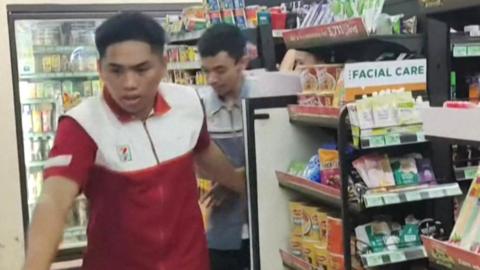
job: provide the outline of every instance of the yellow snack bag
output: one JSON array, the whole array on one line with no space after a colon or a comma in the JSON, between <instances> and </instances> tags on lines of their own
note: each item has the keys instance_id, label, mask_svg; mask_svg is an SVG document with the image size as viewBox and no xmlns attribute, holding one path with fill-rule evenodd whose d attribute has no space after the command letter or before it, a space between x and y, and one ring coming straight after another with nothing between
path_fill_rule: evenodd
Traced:
<instances>
[{"instance_id":1,"label":"yellow snack bag","mask_svg":"<svg viewBox=\"0 0 480 270\"><path fill-rule=\"evenodd\" d=\"M316 263L314 265L316 270L328 270L330 265L330 256L325 246L317 245L315 245L315 261Z\"/></svg>"},{"instance_id":2,"label":"yellow snack bag","mask_svg":"<svg viewBox=\"0 0 480 270\"><path fill-rule=\"evenodd\" d=\"M290 239L290 253L294 255L295 256L302 258L304 257L303 250L303 241L301 237L293 236Z\"/></svg>"},{"instance_id":3,"label":"yellow snack bag","mask_svg":"<svg viewBox=\"0 0 480 270\"><path fill-rule=\"evenodd\" d=\"M303 248L303 251L304 259L312 265L316 265L317 264L316 259L316 246L320 243L317 241L307 240L303 240L302 244Z\"/></svg>"},{"instance_id":4,"label":"yellow snack bag","mask_svg":"<svg viewBox=\"0 0 480 270\"><path fill-rule=\"evenodd\" d=\"M304 233L304 210L303 212L304 207L302 203L298 202L290 202L289 204L290 214L292 226L292 235L295 236L299 237L303 237Z\"/></svg>"}]
</instances>

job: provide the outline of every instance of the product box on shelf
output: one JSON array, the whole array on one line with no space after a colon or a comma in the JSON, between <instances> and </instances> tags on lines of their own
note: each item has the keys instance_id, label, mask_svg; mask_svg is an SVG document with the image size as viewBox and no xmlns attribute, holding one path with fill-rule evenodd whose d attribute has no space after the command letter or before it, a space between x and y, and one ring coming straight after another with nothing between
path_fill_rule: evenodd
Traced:
<instances>
[{"instance_id":1,"label":"product box on shelf","mask_svg":"<svg viewBox=\"0 0 480 270\"><path fill-rule=\"evenodd\" d=\"M300 76L302 87L302 93L299 94L298 104L302 106L334 107L339 107L336 96L340 90L338 89L342 86L340 82L343 66L341 65L315 65L313 66L304 66L300 68Z\"/></svg>"}]
</instances>

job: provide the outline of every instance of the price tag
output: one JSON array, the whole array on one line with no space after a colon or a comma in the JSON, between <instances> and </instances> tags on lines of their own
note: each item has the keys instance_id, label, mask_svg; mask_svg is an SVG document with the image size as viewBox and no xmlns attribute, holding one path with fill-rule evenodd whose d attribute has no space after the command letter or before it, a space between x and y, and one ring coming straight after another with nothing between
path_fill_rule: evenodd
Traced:
<instances>
[{"instance_id":1,"label":"price tag","mask_svg":"<svg viewBox=\"0 0 480 270\"><path fill-rule=\"evenodd\" d=\"M476 45L470 46L468 46L467 53L468 56L480 56L480 46Z\"/></svg>"},{"instance_id":2,"label":"price tag","mask_svg":"<svg viewBox=\"0 0 480 270\"><path fill-rule=\"evenodd\" d=\"M380 206L384 204L382 197L378 196L368 196L366 197L365 198L365 206L367 207L371 207Z\"/></svg>"},{"instance_id":3,"label":"price tag","mask_svg":"<svg viewBox=\"0 0 480 270\"><path fill-rule=\"evenodd\" d=\"M445 193L443 189L434 189L429 192L430 198L440 198L445 196Z\"/></svg>"},{"instance_id":4,"label":"price tag","mask_svg":"<svg viewBox=\"0 0 480 270\"><path fill-rule=\"evenodd\" d=\"M384 197L385 204L397 204L401 202L400 197L399 198L398 194L394 194L385 196Z\"/></svg>"},{"instance_id":5,"label":"price tag","mask_svg":"<svg viewBox=\"0 0 480 270\"><path fill-rule=\"evenodd\" d=\"M449 196L453 196L460 195L461 193L461 192L458 187L454 186L456 187L450 187L445 190L447 195Z\"/></svg>"},{"instance_id":6,"label":"price tag","mask_svg":"<svg viewBox=\"0 0 480 270\"><path fill-rule=\"evenodd\" d=\"M467 179L475 179L476 177L478 168L477 167L473 167L471 168L466 168L464 172L466 180Z\"/></svg>"},{"instance_id":7,"label":"price tag","mask_svg":"<svg viewBox=\"0 0 480 270\"><path fill-rule=\"evenodd\" d=\"M370 255L366 257L367 266L370 267L381 265L383 264L383 261L381 256L379 255Z\"/></svg>"},{"instance_id":8,"label":"price tag","mask_svg":"<svg viewBox=\"0 0 480 270\"><path fill-rule=\"evenodd\" d=\"M467 47L465 46L455 45L457 46L454 46L453 52L453 56L456 57L466 57L467 55Z\"/></svg>"},{"instance_id":9,"label":"price tag","mask_svg":"<svg viewBox=\"0 0 480 270\"><path fill-rule=\"evenodd\" d=\"M396 145L401 144L401 142L400 135L398 134L387 134L389 135L385 135L385 144L388 145Z\"/></svg>"},{"instance_id":10,"label":"price tag","mask_svg":"<svg viewBox=\"0 0 480 270\"><path fill-rule=\"evenodd\" d=\"M399 252L394 252L390 254L390 259L392 263L396 263L406 261L407 259L404 252L398 251Z\"/></svg>"},{"instance_id":11,"label":"price tag","mask_svg":"<svg viewBox=\"0 0 480 270\"><path fill-rule=\"evenodd\" d=\"M422 141L426 141L425 134L423 132L419 132L418 134L417 132L417 141L422 142Z\"/></svg>"},{"instance_id":12,"label":"price tag","mask_svg":"<svg viewBox=\"0 0 480 270\"><path fill-rule=\"evenodd\" d=\"M407 201L418 201L422 199L421 194L417 191L411 191L413 192L408 192L405 194L407 199Z\"/></svg>"},{"instance_id":13,"label":"price tag","mask_svg":"<svg viewBox=\"0 0 480 270\"><path fill-rule=\"evenodd\" d=\"M375 147L384 146L385 144L385 140L383 136L372 136L374 137L369 137L369 143L370 147Z\"/></svg>"}]
</instances>

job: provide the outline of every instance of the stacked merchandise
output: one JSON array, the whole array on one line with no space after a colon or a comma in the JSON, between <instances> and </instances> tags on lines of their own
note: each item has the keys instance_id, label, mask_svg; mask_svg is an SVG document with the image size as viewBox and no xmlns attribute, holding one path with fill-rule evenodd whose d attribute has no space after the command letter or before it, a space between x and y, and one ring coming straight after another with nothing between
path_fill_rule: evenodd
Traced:
<instances>
[{"instance_id":1,"label":"stacked merchandise","mask_svg":"<svg viewBox=\"0 0 480 270\"><path fill-rule=\"evenodd\" d=\"M411 92L406 92L401 89L380 91L380 94L374 93L372 97L363 96L363 98L347 105L350 120L352 127L353 142L355 147L376 147L400 144L407 142L415 142L424 140L422 125L418 109L430 106L420 96L414 99Z\"/></svg>"},{"instance_id":2,"label":"stacked merchandise","mask_svg":"<svg viewBox=\"0 0 480 270\"><path fill-rule=\"evenodd\" d=\"M401 156L391 157L385 154L374 153L362 156L352 162L354 169L351 174L351 180L350 184L353 185L351 197L352 201L360 202L364 201L366 196L371 196L377 194L387 194L385 193L396 194L423 189L435 186L437 182L430 159L424 157L418 153L414 153Z\"/></svg>"},{"instance_id":3,"label":"stacked merchandise","mask_svg":"<svg viewBox=\"0 0 480 270\"><path fill-rule=\"evenodd\" d=\"M195 62L200 60L200 55L199 57L198 49L194 46L168 46L165 51L165 55L169 63L178 63L191 62Z\"/></svg>"},{"instance_id":4,"label":"stacked merchandise","mask_svg":"<svg viewBox=\"0 0 480 270\"><path fill-rule=\"evenodd\" d=\"M382 13L385 1L383 0L349 0L345 1L335 0L329 0L327 1L310 1L306 3L302 1L298 1L296 9L298 20L298 28L303 28L334 23L361 17L368 33L385 34L415 34L417 30L417 17L404 18L404 14L392 15Z\"/></svg>"},{"instance_id":5,"label":"stacked merchandise","mask_svg":"<svg viewBox=\"0 0 480 270\"><path fill-rule=\"evenodd\" d=\"M179 46L168 46L165 52L165 56L169 64L169 68L167 76L163 81L186 85L194 85L198 86L203 85L207 85L207 80L205 72L194 69L190 70L178 68L178 69L171 63L177 63L182 64L199 63L200 57L197 48L194 46L190 46L183 45Z\"/></svg>"},{"instance_id":6,"label":"stacked merchandise","mask_svg":"<svg viewBox=\"0 0 480 270\"><path fill-rule=\"evenodd\" d=\"M239 28L243 29L247 28L247 19L245 9L245 0L206 0L205 2L210 24L226 23L238 26Z\"/></svg>"},{"instance_id":7,"label":"stacked merchandise","mask_svg":"<svg viewBox=\"0 0 480 270\"><path fill-rule=\"evenodd\" d=\"M356 247L360 254L377 253L400 250L413 247L421 247L422 245L420 235L423 234L435 235L436 237L440 237L444 231L440 223L428 218L423 220L418 220L412 215L405 217L403 225L394 221L389 217L376 217L372 222L355 227L355 233L357 242Z\"/></svg>"},{"instance_id":8,"label":"stacked merchandise","mask_svg":"<svg viewBox=\"0 0 480 270\"><path fill-rule=\"evenodd\" d=\"M167 77L163 79L166 82L174 83L183 85L187 85L192 86L192 85L199 86L204 86L208 85L206 72L200 71L195 71L195 73L183 70L170 70L167 75Z\"/></svg>"},{"instance_id":9,"label":"stacked merchandise","mask_svg":"<svg viewBox=\"0 0 480 270\"><path fill-rule=\"evenodd\" d=\"M336 108L338 109L341 105L341 95L344 90L343 75L343 65L337 65L333 64L331 65L322 65L306 66L300 67L300 76L302 87L302 91L299 95L298 102L300 106L313 107Z\"/></svg>"},{"instance_id":10,"label":"stacked merchandise","mask_svg":"<svg viewBox=\"0 0 480 270\"><path fill-rule=\"evenodd\" d=\"M320 148L317 153L310 159L308 163L306 162L295 161L290 164L288 172L289 174L304 178L317 183L334 187L339 189L341 181L340 182L339 154L337 150L331 150L337 148L334 146L329 147Z\"/></svg>"},{"instance_id":11,"label":"stacked merchandise","mask_svg":"<svg viewBox=\"0 0 480 270\"><path fill-rule=\"evenodd\" d=\"M293 255L301 258L317 269L328 269L337 270L344 269L343 254L343 228L341 219L336 218L334 214L320 207L314 206L300 202L289 202L290 213L292 228L290 242L290 251Z\"/></svg>"}]
</instances>

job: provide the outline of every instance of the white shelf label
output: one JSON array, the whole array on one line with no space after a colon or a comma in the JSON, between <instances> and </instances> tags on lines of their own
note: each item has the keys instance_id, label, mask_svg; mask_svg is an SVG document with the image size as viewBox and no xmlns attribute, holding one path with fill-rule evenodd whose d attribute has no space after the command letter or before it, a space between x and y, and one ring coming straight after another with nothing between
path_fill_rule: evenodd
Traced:
<instances>
[{"instance_id":1,"label":"white shelf label","mask_svg":"<svg viewBox=\"0 0 480 270\"><path fill-rule=\"evenodd\" d=\"M366 207L372 207L384 205L383 198L379 196L369 196L365 197L365 203Z\"/></svg>"},{"instance_id":2,"label":"white shelf label","mask_svg":"<svg viewBox=\"0 0 480 270\"><path fill-rule=\"evenodd\" d=\"M370 255L366 257L367 266L370 267L381 265L383 264L383 261L382 256L378 255Z\"/></svg>"},{"instance_id":3,"label":"white shelf label","mask_svg":"<svg viewBox=\"0 0 480 270\"><path fill-rule=\"evenodd\" d=\"M384 200L386 204L397 204L401 202L400 198L398 194L392 194L384 196Z\"/></svg>"},{"instance_id":4,"label":"white shelf label","mask_svg":"<svg viewBox=\"0 0 480 270\"><path fill-rule=\"evenodd\" d=\"M443 189L434 189L429 192L430 198L438 198L445 197L445 193Z\"/></svg>"},{"instance_id":5,"label":"white shelf label","mask_svg":"<svg viewBox=\"0 0 480 270\"><path fill-rule=\"evenodd\" d=\"M453 56L456 57L466 57L467 55L467 47L465 46L461 46L458 45L454 46L453 52Z\"/></svg>"},{"instance_id":6,"label":"white shelf label","mask_svg":"<svg viewBox=\"0 0 480 270\"><path fill-rule=\"evenodd\" d=\"M406 261L407 259L404 252L400 251L396 252L395 252L391 254L390 255L390 259L392 263L396 263Z\"/></svg>"},{"instance_id":7,"label":"white shelf label","mask_svg":"<svg viewBox=\"0 0 480 270\"><path fill-rule=\"evenodd\" d=\"M453 196L460 195L461 193L461 192L457 186L453 187L451 187L446 189L446 194L449 196Z\"/></svg>"},{"instance_id":8,"label":"white shelf label","mask_svg":"<svg viewBox=\"0 0 480 270\"><path fill-rule=\"evenodd\" d=\"M417 201L422 199L420 192L416 191L413 191L405 193L405 195L408 201Z\"/></svg>"}]
</instances>

